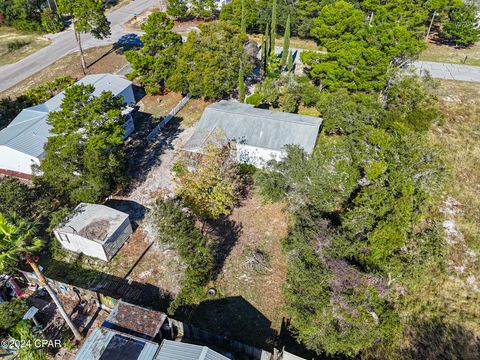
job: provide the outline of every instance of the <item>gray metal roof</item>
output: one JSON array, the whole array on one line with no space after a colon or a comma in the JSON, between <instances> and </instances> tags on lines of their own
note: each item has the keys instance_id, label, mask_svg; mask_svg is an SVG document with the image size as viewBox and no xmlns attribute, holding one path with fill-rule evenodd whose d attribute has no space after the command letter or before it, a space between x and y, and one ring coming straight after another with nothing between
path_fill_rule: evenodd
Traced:
<instances>
[{"instance_id":1,"label":"gray metal roof","mask_svg":"<svg viewBox=\"0 0 480 360\"><path fill-rule=\"evenodd\" d=\"M59 109L65 94L62 92L43 103L23 110L7 127L0 131L0 146L6 146L21 152L40 159L43 157L44 149L44 145L50 135L51 126L47 122L48 114ZM110 91L116 96L132 84L131 82L117 75L109 74L98 74L94 75L87 75L75 84L90 84L95 87L94 96L98 96L104 91Z\"/></svg>"},{"instance_id":2,"label":"gray metal roof","mask_svg":"<svg viewBox=\"0 0 480 360\"><path fill-rule=\"evenodd\" d=\"M74 210L68 219L62 224L56 227L55 231L62 233L78 234L83 237L94 241L101 242L108 240L113 233L120 227L129 216L128 214L122 212L106 206L97 204L80 203Z\"/></svg>"},{"instance_id":3,"label":"gray metal roof","mask_svg":"<svg viewBox=\"0 0 480 360\"><path fill-rule=\"evenodd\" d=\"M195 133L185 146L185 150L198 150L213 131L220 130L230 140L256 147L280 151L287 145L292 144L298 145L309 153L313 151L322 122L321 118L255 108L251 105L230 101L221 101L206 108L198 125Z\"/></svg>"},{"instance_id":4,"label":"gray metal roof","mask_svg":"<svg viewBox=\"0 0 480 360\"><path fill-rule=\"evenodd\" d=\"M164 340L154 360L230 360L228 358L208 348L208 347L173 341L168 340Z\"/></svg>"},{"instance_id":5,"label":"gray metal roof","mask_svg":"<svg viewBox=\"0 0 480 360\"><path fill-rule=\"evenodd\" d=\"M75 357L76 360L112 360L125 359L148 360L153 360L158 349L158 344L142 339L137 338L126 334L122 334L112 330L104 328L95 328L87 339Z\"/></svg>"}]
</instances>

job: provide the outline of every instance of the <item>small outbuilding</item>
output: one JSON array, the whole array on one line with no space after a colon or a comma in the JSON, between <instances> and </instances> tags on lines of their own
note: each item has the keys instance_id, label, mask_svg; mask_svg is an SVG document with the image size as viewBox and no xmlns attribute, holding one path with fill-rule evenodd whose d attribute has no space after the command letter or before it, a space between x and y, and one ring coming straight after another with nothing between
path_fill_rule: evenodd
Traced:
<instances>
[{"instance_id":1,"label":"small outbuilding","mask_svg":"<svg viewBox=\"0 0 480 360\"><path fill-rule=\"evenodd\" d=\"M128 214L103 205L84 203L80 203L69 217L53 231L55 236L59 241L63 247L74 252L78 252L107 261L113 257L133 232Z\"/></svg>"},{"instance_id":2,"label":"small outbuilding","mask_svg":"<svg viewBox=\"0 0 480 360\"><path fill-rule=\"evenodd\" d=\"M194 133L184 146L184 151L195 152L201 152L206 144L213 141L228 141L234 143L236 159L240 162L251 164L258 167L264 167L269 160L281 160L285 155L285 145L298 145L308 153L312 152L315 146L322 123L322 118L256 108L251 105L230 101L221 101L206 108Z\"/></svg>"}]
</instances>

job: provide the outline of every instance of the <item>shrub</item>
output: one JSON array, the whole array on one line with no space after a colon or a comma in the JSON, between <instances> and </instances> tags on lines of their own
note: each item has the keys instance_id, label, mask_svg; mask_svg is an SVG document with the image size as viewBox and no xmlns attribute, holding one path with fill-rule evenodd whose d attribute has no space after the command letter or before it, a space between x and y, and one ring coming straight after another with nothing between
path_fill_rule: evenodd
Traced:
<instances>
[{"instance_id":1,"label":"shrub","mask_svg":"<svg viewBox=\"0 0 480 360\"><path fill-rule=\"evenodd\" d=\"M29 308L25 300L20 298L16 298L9 301L0 303L0 330L8 331L14 327L23 317L25 313Z\"/></svg>"},{"instance_id":2,"label":"shrub","mask_svg":"<svg viewBox=\"0 0 480 360\"><path fill-rule=\"evenodd\" d=\"M62 20L58 14L49 9L46 9L42 11L41 16L41 21L43 29L47 32L52 33L56 33L61 31L64 29L64 25Z\"/></svg>"},{"instance_id":3,"label":"shrub","mask_svg":"<svg viewBox=\"0 0 480 360\"><path fill-rule=\"evenodd\" d=\"M263 101L264 99L262 95L258 93L254 93L246 99L246 103L252 105L256 106L254 107L259 107Z\"/></svg>"},{"instance_id":4,"label":"shrub","mask_svg":"<svg viewBox=\"0 0 480 360\"><path fill-rule=\"evenodd\" d=\"M13 41L8 43L7 46L9 52L11 52L20 49L25 46L26 46L31 42L20 40L15 40Z\"/></svg>"}]
</instances>

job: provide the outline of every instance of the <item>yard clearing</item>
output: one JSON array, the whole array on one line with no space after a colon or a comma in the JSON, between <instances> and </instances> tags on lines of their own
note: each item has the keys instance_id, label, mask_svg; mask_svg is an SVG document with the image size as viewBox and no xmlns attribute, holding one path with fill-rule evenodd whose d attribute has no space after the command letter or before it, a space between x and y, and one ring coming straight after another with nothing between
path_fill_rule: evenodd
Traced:
<instances>
[{"instance_id":1,"label":"yard clearing","mask_svg":"<svg viewBox=\"0 0 480 360\"><path fill-rule=\"evenodd\" d=\"M8 64L14 63L50 44L50 40L46 38L39 33L22 32L5 26L0 26L0 66Z\"/></svg>"},{"instance_id":2,"label":"yard clearing","mask_svg":"<svg viewBox=\"0 0 480 360\"><path fill-rule=\"evenodd\" d=\"M445 63L460 64L476 66L480 66L480 43L467 48L459 48L452 46L445 45L434 42L428 42L427 49L422 52L419 57L419 60L424 61L440 62Z\"/></svg>"},{"instance_id":3,"label":"yard clearing","mask_svg":"<svg viewBox=\"0 0 480 360\"><path fill-rule=\"evenodd\" d=\"M286 275L286 258L281 249L281 240L287 236L287 222L283 204L266 204L254 196L246 199L236 208L226 222L216 227L219 245L217 252L221 255L221 270L214 284L221 295L220 299L203 302L193 310L189 318L192 323L216 333L262 348L270 348L281 327L283 318L286 315L283 310L283 297L281 291Z\"/></svg>"},{"instance_id":4,"label":"yard clearing","mask_svg":"<svg viewBox=\"0 0 480 360\"><path fill-rule=\"evenodd\" d=\"M18 96L27 90L31 88L52 80L60 76L70 76L78 79L84 77L80 62L80 56L77 51L60 59L33 75L5 91L0 93L0 98L9 97L14 97ZM122 53L122 49L117 48L111 45L92 48L85 50L86 61L88 65L88 74L107 73L114 73L126 65L127 61Z\"/></svg>"},{"instance_id":5,"label":"yard clearing","mask_svg":"<svg viewBox=\"0 0 480 360\"><path fill-rule=\"evenodd\" d=\"M318 46L316 44L313 40L306 39L302 39L297 37L291 37L290 40L290 48L302 49L309 50L318 50ZM250 34L248 35L249 39L255 41L257 44L261 44L263 36L262 34ZM277 37L275 40L275 45L278 46L283 47L283 37Z\"/></svg>"}]
</instances>

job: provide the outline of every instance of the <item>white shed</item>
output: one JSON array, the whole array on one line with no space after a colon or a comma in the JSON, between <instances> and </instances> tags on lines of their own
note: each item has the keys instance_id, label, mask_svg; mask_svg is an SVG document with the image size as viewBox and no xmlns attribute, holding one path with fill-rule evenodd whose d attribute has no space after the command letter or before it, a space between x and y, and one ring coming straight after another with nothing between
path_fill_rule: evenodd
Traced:
<instances>
[{"instance_id":1,"label":"white shed","mask_svg":"<svg viewBox=\"0 0 480 360\"><path fill-rule=\"evenodd\" d=\"M98 258L107 261L113 257L132 233L132 229L128 214L103 205L84 203L80 203L69 217L61 224L54 229L54 234L64 248L76 252L80 252L86 255Z\"/></svg>"},{"instance_id":2,"label":"white shed","mask_svg":"<svg viewBox=\"0 0 480 360\"><path fill-rule=\"evenodd\" d=\"M9 175L27 179L32 178L32 164L39 165L44 156L44 147L50 135L50 126L47 122L49 113L56 111L60 108L65 94L61 92L44 103L22 110L8 126L0 131L0 174ZM135 100L131 81L117 75L107 74L86 75L75 84L93 85L95 89L93 95L97 96L106 91L110 91L116 96L121 96L125 105L135 105ZM134 124L131 114L133 108L128 106L123 113L126 117L125 130L125 136L130 135L134 130Z\"/></svg>"}]
</instances>

